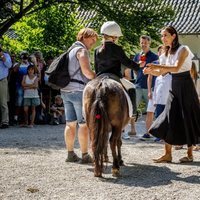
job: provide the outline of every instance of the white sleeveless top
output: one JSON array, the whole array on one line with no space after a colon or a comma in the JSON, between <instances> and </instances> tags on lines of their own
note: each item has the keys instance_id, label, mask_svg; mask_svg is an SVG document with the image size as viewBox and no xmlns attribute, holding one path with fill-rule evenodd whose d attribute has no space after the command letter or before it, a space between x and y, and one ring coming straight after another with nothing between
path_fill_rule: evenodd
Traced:
<instances>
[{"instance_id":1,"label":"white sleeveless top","mask_svg":"<svg viewBox=\"0 0 200 200\"><path fill-rule=\"evenodd\" d=\"M79 41L76 41L75 44L79 45L71 50L69 54L69 60L68 67L69 73L72 79L75 79L81 81L85 83L85 85L75 82L70 82L66 87L61 89L61 91L65 92L76 91L83 91L84 88L86 84L89 80L84 76L81 70L81 67L77 58L77 53L80 49L84 49L83 48L87 50L84 44Z\"/></svg>"},{"instance_id":2,"label":"white sleeveless top","mask_svg":"<svg viewBox=\"0 0 200 200\"><path fill-rule=\"evenodd\" d=\"M182 48L186 48L187 52L188 50L188 55L185 60L183 64L179 70L178 72L171 72L174 73L179 73L187 71L190 71L192 64L192 59L194 56L192 52L191 51L188 46L184 45L181 45L176 52L176 53L171 55L169 54L166 60L166 64L167 66L169 65L174 66L178 59L179 53L180 52Z\"/></svg>"},{"instance_id":3,"label":"white sleeveless top","mask_svg":"<svg viewBox=\"0 0 200 200\"><path fill-rule=\"evenodd\" d=\"M38 92L38 90L36 89L25 89L24 92L24 98L38 98L39 97ZM37 77L36 75L33 79L30 79L28 75L26 75L25 79L25 83L28 84L33 84L35 80Z\"/></svg>"},{"instance_id":4,"label":"white sleeveless top","mask_svg":"<svg viewBox=\"0 0 200 200\"><path fill-rule=\"evenodd\" d=\"M159 64L164 65L166 64L167 55L166 57L165 53L164 53L160 55L159 58Z\"/></svg>"}]
</instances>

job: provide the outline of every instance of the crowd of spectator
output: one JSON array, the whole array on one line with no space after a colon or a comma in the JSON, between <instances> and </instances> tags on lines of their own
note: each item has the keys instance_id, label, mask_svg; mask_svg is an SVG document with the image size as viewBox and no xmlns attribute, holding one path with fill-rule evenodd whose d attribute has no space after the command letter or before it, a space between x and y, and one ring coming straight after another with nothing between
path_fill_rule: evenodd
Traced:
<instances>
[{"instance_id":1,"label":"crowd of spectator","mask_svg":"<svg viewBox=\"0 0 200 200\"><path fill-rule=\"evenodd\" d=\"M57 125L61 123L65 123L64 116L62 99L60 97L60 91L51 89L48 85L48 78L45 73L45 72L53 60L53 56L49 56L44 59L42 52L36 51L32 53L28 53L27 51L22 51L18 56L16 53L8 52L0 45L1 49L0 67L1 73L0 82L1 98L0 104L1 108L0 123L0 128L7 128L16 125L22 127L32 127L36 124L48 124Z\"/></svg>"}]
</instances>

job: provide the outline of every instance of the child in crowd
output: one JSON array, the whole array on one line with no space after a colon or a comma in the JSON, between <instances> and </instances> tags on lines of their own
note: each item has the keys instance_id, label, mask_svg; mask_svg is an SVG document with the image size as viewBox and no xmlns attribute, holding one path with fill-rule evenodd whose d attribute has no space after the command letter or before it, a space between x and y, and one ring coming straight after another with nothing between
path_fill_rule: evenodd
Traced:
<instances>
[{"instance_id":1,"label":"child in crowd","mask_svg":"<svg viewBox=\"0 0 200 200\"><path fill-rule=\"evenodd\" d=\"M156 80L155 82L153 94L152 101L148 106L150 108L151 106L151 109L154 113L155 114L155 118L159 118L157 117L162 113L165 108L166 103L169 95L169 91L171 90L171 83L172 77L170 73L162 74L160 76L160 72L158 71ZM159 61L160 64L165 65L166 61L165 49L162 45L158 47L158 51ZM157 142L160 141L160 138L157 138L153 141ZM154 108L150 105L151 104L153 104Z\"/></svg>"},{"instance_id":2,"label":"child in crowd","mask_svg":"<svg viewBox=\"0 0 200 200\"><path fill-rule=\"evenodd\" d=\"M31 63L29 61L29 56L28 52L24 51L20 53L20 59L19 63L15 65L14 70L16 73L16 108L14 119L14 121L17 125L18 122L20 124L24 122L23 110L23 106L24 92L22 85L23 76L27 74L27 68Z\"/></svg>"},{"instance_id":3,"label":"child in crowd","mask_svg":"<svg viewBox=\"0 0 200 200\"><path fill-rule=\"evenodd\" d=\"M51 124L56 125L60 124L64 124L65 123L65 119L64 108L63 101L60 95L56 95L58 96L55 96L55 100L54 104L50 107L50 111L52 114L52 119L50 123Z\"/></svg>"},{"instance_id":4,"label":"child in crowd","mask_svg":"<svg viewBox=\"0 0 200 200\"><path fill-rule=\"evenodd\" d=\"M29 118L28 113L29 115L29 107L31 107L31 116L29 128L30 127L32 128L34 124L35 116L36 113L35 108L36 106L40 105L40 101L38 93L38 78L35 72L36 67L33 65L29 65L27 69L27 75L24 75L23 78L22 82L22 86L24 90L24 102L25 124L21 126L29 127L28 126Z\"/></svg>"}]
</instances>

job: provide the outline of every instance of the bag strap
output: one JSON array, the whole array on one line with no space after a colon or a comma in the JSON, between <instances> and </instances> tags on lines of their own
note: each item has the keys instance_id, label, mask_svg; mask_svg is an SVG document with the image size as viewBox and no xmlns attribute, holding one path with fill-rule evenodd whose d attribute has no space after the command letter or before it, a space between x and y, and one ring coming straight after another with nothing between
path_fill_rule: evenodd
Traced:
<instances>
[{"instance_id":1,"label":"bag strap","mask_svg":"<svg viewBox=\"0 0 200 200\"><path fill-rule=\"evenodd\" d=\"M84 85L87 84L83 82L83 81L75 79L71 79L70 82L76 82L80 84Z\"/></svg>"},{"instance_id":2,"label":"bag strap","mask_svg":"<svg viewBox=\"0 0 200 200\"><path fill-rule=\"evenodd\" d=\"M80 44L82 43L77 43L79 44L75 43L68 49L67 53L68 53L73 49L77 47L84 47L84 46ZM71 78L70 81L71 82L77 82L77 83L85 85L85 83L83 81ZM74 77L78 72L79 70L80 72L80 68L78 68L73 74L71 77Z\"/></svg>"}]
</instances>

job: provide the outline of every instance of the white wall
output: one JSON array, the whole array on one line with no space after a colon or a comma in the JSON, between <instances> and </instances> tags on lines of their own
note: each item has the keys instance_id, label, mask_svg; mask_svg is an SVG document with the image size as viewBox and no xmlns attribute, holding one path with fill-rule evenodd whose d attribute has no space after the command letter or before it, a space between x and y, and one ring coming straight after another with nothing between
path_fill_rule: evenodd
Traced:
<instances>
[{"instance_id":1,"label":"white wall","mask_svg":"<svg viewBox=\"0 0 200 200\"><path fill-rule=\"evenodd\" d=\"M194 54L196 54L199 59L200 59L200 35L179 35L179 37L180 43L185 45L189 46L189 47ZM200 64L200 60L195 60L196 65L198 69L199 72Z\"/></svg>"}]
</instances>

